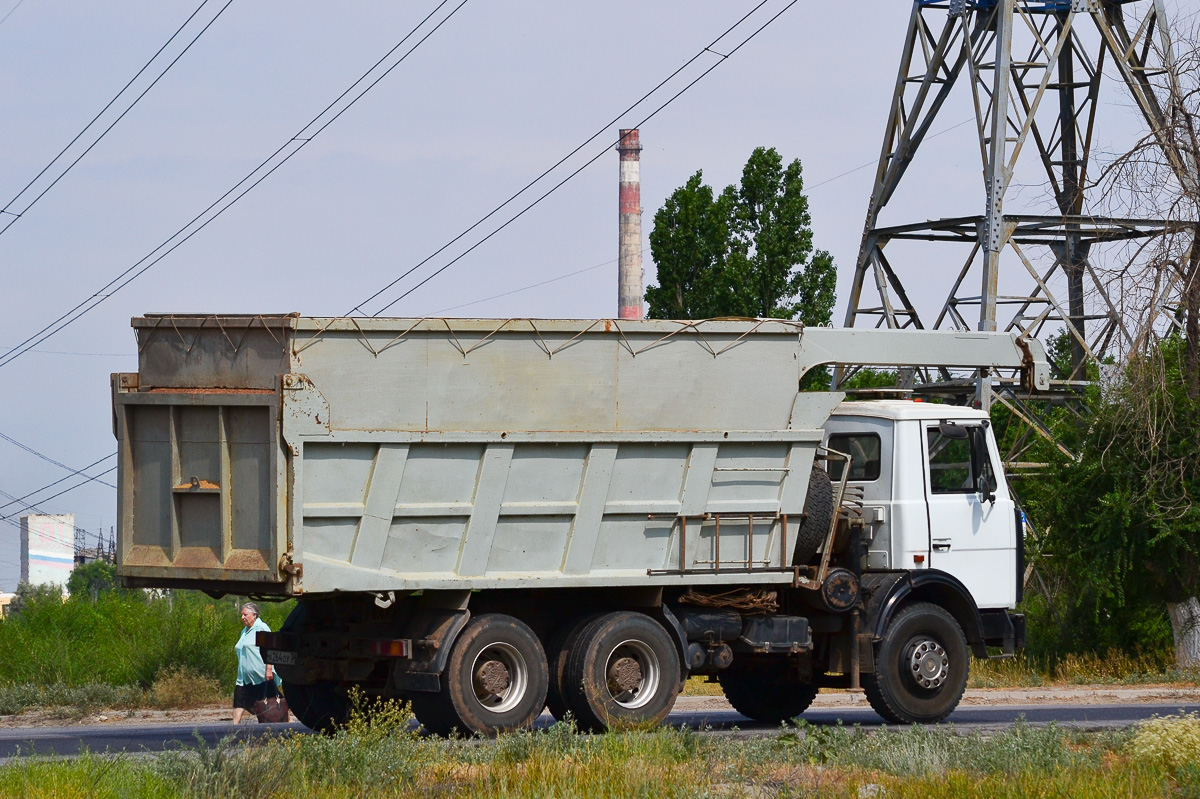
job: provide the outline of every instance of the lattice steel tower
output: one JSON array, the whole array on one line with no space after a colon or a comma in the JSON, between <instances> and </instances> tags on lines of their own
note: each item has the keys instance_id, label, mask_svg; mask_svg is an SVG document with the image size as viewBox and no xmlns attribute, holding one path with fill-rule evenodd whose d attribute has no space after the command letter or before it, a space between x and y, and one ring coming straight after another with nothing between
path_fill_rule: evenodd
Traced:
<instances>
[{"instance_id":1,"label":"lattice steel tower","mask_svg":"<svg viewBox=\"0 0 1200 799\"><path fill-rule=\"evenodd\" d=\"M1071 371L1057 385L1067 391L1082 379L1084 363L1131 346L1135 334L1123 318L1122 307L1097 268L1097 257L1129 257L1133 243L1162 233L1171 223L1157 219L1122 219L1095 216L1089 185L1098 108L1102 102L1137 107L1150 131L1163 130L1164 112L1151 82L1172 60L1164 0L1079 0L1058 2L1026 0L918 0L914 1L847 310L845 325L1026 331L1039 336L1060 327L1072 331ZM973 101L975 129L983 170L983 213L880 226L881 213L902 217L906 211L887 206L906 177L911 183L924 165L937 164L936 152L909 168L956 84L967 84ZM987 408L996 397L1020 412L1022 404L1016 386L1002 375L954 375L943 373L914 375L923 390L975 400ZM1039 176L1024 185L1021 198L1027 206L1031 187L1040 198L1042 214L1006 213L1004 205L1021 161L1023 174ZM920 314L905 286L932 281L947 294L933 313ZM898 250L918 245L926 254L916 263ZM1175 157L1172 162L1181 176L1196 169ZM905 239L937 244L894 246ZM873 285L875 299L868 299L867 283Z\"/></svg>"}]
</instances>

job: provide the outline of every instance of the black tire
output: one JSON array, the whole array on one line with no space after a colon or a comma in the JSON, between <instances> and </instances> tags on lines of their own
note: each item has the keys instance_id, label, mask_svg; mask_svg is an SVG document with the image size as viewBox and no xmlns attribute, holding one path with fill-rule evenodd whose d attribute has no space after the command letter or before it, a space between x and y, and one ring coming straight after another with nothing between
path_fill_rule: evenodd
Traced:
<instances>
[{"instance_id":1,"label":"black tire","mask_svg":"<svg viewBox=\"0 0 1200 799\"><path fill-rule=\"evenodd\" d=\"M793 565L806 566L817 552L828 533L834 515L834 499L832 483L826 470L815 464L811 471L803 511L805 515L798 528L796 545L794 551Z\"/></svg>"},{"instance_id":2,"label":"black tire","mask_svg":"<svg viewBox=\"0 0 1200 799\"><path fill-rule=\"evenodd\" d=\"M352 704L349 698L339 685L329 682L319 682L307 685L292 683L284 680L282 684L283 692L290 710L300 722L310 729L322 733L331 734L349 721L352 710Z\"/></svg>"},{"instance_id":3,"label":"black tire","mask_svg":"<svg viewBox=\"0 0 1200 799\"><path fill-rule=\"evenodd\" d=\"M739 655L730 667L719 672L717 676L727 699L736 711L755 721L776 725L799 717L811 704L820 689L815 682L801 682L789 660L779 656L756 657L752 655Z\"/></svg>"},{"instance_id":4,"label":"black tire","mask_svg":"<svg viewBox=\"0 0 1200 799\"><path fill-rule=\"evenodd\" d=\"M593 614L583 618L568 622L561 627L550 640L547 651L549 670L549 681L547 693L547 707L552 716L559 721L563 721L570 710L566 696L566 666L568 654L574 647L583 628L601 614Z\"/></svg>"},{"instance_id":5,"label":"black tire","mask_svg":"<svg viewBox=\"0 0 1200 799\"><path fill-rule=\"evenodd\" d=\"M414 692L411 699L414 713L425 728L435 734L448 735L456 729L465 734L493 735L499 732L531 727L545 705L548 680L548 669L545 653L537 636L527 625L515 618L504 614L484 614L471 619L453 643L446 668L441 676L441 689L438 693Z\"/></svg>"},{"instance_id":6,"label":"black tire","mask_svg":"<svg viewBox=\"0 0 1200 799\"><path fill-rule=\"evenodd\" d=\"M613 727L660 723L667 716L675 703L680 675L679 658L673 641L661 624L643 613L620 611L602 615L584 625L567 653L564 686L566 703L581 730L600 732Z\"/></svg>"},{"instance_id":7,"label":"black tire","mask_svg":"<svg viewBox=\"0 0 1200 799\"><path fill-rule=\"evenodd\" d=\"M902 609L890 622L877 651L875 674L863 674L863 687L871 706L882 718L895 723L932 723L942 720L954 710L964 693L968 678L970 653L966 639L956 620L944 608L928 603L915 603Z\"/></svg>"}]
</instances>

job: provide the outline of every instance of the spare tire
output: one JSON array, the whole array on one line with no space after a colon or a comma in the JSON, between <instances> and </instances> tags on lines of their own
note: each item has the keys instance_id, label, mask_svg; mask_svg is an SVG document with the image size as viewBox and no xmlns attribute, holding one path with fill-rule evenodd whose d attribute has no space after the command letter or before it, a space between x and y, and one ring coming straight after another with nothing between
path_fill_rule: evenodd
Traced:
<instances>
[{"instance_id":1,"label":"spare tire","mask_svg":"<svg viewBox=\"0 0 1200 799\"><path fill-rule=\"evenodd\" d=\"M817 552L829 531L834 512L834 502L832 482L827 472L815 463L810 473L808 488L803 509L805 516L798 528L796 545L794 550L793 565L800 566L807 565Z\"/></svg>"}]
</instances>

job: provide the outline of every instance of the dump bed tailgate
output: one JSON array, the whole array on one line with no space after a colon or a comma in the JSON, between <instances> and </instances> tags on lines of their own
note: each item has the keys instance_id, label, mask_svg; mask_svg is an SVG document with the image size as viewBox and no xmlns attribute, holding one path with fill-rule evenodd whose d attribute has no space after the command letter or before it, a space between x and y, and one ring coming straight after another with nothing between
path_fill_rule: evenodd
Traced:
<instances>
[{"instance_id":1,"label":"dump bed tailgate","mask_svg":"<svg viewBox=\"0 0 1200 799\"><path fill-rule=\"evenodd\" d=\"M165 316L133 320L139 343L139 373L113 376L114 427L120 456L118 507L119 524L118 570L128 585L183 586L264 593L283 592L288 578L286 516L286 464L279 440L279 374L287 368L287 346L292 316L245 318L206 317L208 324L183 326Z\"/></svg>"}]
</instances>

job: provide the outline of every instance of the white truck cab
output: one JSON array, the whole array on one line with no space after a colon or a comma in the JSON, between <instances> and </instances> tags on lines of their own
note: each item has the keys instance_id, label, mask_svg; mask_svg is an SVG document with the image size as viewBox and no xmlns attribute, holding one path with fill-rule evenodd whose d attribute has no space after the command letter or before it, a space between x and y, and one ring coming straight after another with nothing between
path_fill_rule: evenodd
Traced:
<instances>
[{"instance_id":1,"label":"white truck cab","mask_svg":"<svg viewBox=\"0 0 1200 799\"><path fill-rule=\"evenodd\" d=\"M887 571L933 569L952 575L968 587L979 610L1013 608L1018 600L1018 563L1021 539L1018 533L1018 518L987 413L969 408L908 400L877 400L840 403L826 423L826 447L852 456L848 485L862 489L864 532L867 556L866 569ZM831 478L841 480L842 462L830 460Z\"/></svg>"}]
</instances>

